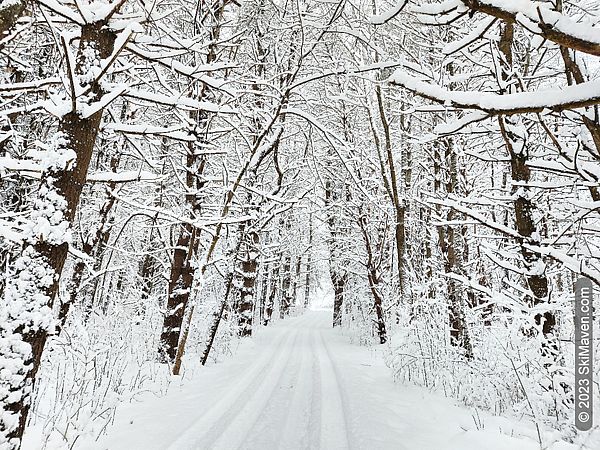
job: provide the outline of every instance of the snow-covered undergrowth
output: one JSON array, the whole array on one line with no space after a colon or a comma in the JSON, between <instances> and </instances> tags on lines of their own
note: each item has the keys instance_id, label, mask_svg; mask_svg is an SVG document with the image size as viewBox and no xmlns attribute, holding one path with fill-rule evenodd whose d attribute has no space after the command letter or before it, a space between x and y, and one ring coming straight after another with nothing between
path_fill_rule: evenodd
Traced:
<instances>
[{"instance_id":1,"label":"snow-covered undergrowth","mask_svg":"<svg viewBox=\"0 0 600 450\"><path fill-rule=\"evenodd\" d=\"M533 422L536 428L536 440L540 441L540 448L544 448L559 440L571 442L579 448L600 448L600 431L598 426L585 433L575 430L573 401L574 373L573 323L569 312L572 307L568 296L556 304L557 309L564 311L559 337L560 355L556 363L540 357L541 341L523 330L531 329L534 318L514 312L495 311L491 327L477 310L470 310L468 317L470 338L474 354L471 360L466 359L460 349L449 344L447 320L447 309L439 304L424 302L419 307L419 314L395 327L390 341L387 362L398 382L415 384L457 399L466 405L487 410L497 415L503 415ZM598 389L596 385L595 393L596 417L600 416ZM596 361L600 356L600 348L596 343L594 354ZM596 367L594 377L598 379L599 371Z\"/></svg>"},{"instance_id":2,"label":"snow-covered undergrowth","mask_svg":"<svg viewBox=\"0 0 600 450\"><path fill-rule=\"evenodd\" d=\"M94 312L86 319L81 308L74 308L69 321L59 336L52 339L40 370L32 413L23 447L30 450L80 448L80 442L93 442L105 434L112 424L116 413L123 404L139 402L149 396L163 396L170 386L191 378L200 370L200 355L204 348L208 327L216 302L207 302L199 310L190 333L189 351L186 356L181 376L177 377L170 374L170 369L157 361L159 335L154 330L159 329L163 317L156 306L157 298L150 298L142 316L132 302L111 300L111 309L102 313ZM209 360L209 364L222 360L233 353L239 341L234 340L234 320L224 320L219 330Z\"/></svg>"},{"instance_id":3,"label":"snow-covered undergrowth","mask_svg":"<svg viewBox=\"0 0 600 450\"><path fill-rule=\"evenodd\" d=\"M52 340L42 365L39 381L36 386L37 393L32 415L28 439L33 448L41 443L48 448L70 447L83 437L98 437L111 422L119 403L134 400L139 393L150 390L158 395L163 392L169 382L168 372L165 367L156 363L156 337L148 332L151 328L141 327L131 320L131 311L123 310L109 315L92 315L85 326L83 317L72 320L58 337ZM81 315L79 311L73 311L73 316Z\"/></svg>"}]
</instances>

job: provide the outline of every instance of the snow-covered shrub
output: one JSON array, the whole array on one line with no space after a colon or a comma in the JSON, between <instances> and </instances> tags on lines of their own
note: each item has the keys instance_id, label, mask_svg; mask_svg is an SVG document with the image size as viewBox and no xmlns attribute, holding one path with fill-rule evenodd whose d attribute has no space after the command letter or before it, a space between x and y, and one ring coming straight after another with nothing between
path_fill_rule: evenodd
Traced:
<instances>
[{"instance_id":1,"label":"snow-covered shrub","mask_svg":"<svg viewBox=\"0 0 600 450\"><path fill-rule=\"evenodd\" d=\"M388 347L387 362L392 369L397 381L423 386L457 399L467 405L489 410L496 414L509 414L528 418L540 426L563 430L563 437L573 439L577 437L573 417L574 357L572 310L571 298L564 296L555 305L563 320L560 324L559 346L560 354L555 362L540 356L542 343L539 333L529 333L533 318L523 312L507 311L497 308L492 317L492 325L487 323L480 310L468 310L469 333L474 352L473 359L466 359L460 347L452 346L449 341L447 306L438 301L425 301L419 305L419 313L396 328ZM595 359L600 358L600 345L596 344L594 354ZM597 388L594 397L599 398ZM600 373L596 367L596 378Z\"/></svg>"}]
</instances>

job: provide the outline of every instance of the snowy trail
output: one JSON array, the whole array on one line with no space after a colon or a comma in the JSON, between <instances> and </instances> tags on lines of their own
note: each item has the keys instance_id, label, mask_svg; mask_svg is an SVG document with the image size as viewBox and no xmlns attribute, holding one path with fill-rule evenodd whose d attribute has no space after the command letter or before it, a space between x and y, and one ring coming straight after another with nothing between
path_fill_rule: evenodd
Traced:
<instances>
[{"instance_id":1,"label":"snowy trail","mask_svg":"<svg viewBox=\"0 0 600 450\"><path fill-rule=\"evenodd\" d=\"M323 315L308 314L290 321L288 330L278 343L265 344L265 356L252 363L247 375L242 377L237 388L207 411L179 438L168 449L175 450L204 448L218 450L246 448L299 448L304 445L310 448L337 449L350 449L341 391L337 372L334 368L330 354L324 343L321 333ZM307 441L304 436L309 436L311 427L317 420L320 433ZM307 404L307 399L314 400L314 406Z\"/></svg>"},{"instance_id":2,"label":"snowy trail","mask_svg":"<svg viewBox=\"0 0 600 450\"><path fill-rule=\"evenodd\" d=\"M171 389L166 396L124 406L117 416L115 425L101 441L80 448L106 449L183 450L190 449L231 450L312 449L333 450L352 449L428 450L484 448L489 449L536 449L535 441L508 437L510 423L499 418L492 418L493 430L475 430L470 410L456 406L451 400L430 394L418 388L395 385L380 356L378 347L371 349L350 344L347 338L330 329L331 312L325 311L311 311L299 317L287 319L268 329L262 330L256 338L243 344L235 357L225 362L204 368L189 381Z\"/></svg>"}]
</instances>

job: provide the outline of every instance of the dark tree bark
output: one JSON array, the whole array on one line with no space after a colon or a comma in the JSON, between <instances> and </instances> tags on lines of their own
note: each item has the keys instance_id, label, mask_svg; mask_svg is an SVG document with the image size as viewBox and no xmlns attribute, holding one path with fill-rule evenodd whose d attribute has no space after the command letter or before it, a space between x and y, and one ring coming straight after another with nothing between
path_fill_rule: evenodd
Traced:
<instances>
[{"instance_id":1,"label":"dark tree bark","mask_svg":"<svg viewBox=\"0 0 600 450\"><path fill-rule=\"evenodd\" d=\"M197 255L200 243L200 230L188 222L179 224L179 232L171 266L168 289L168 296L159 345L159 361L172 363L175 359L182 330L183 321L193 285L195 271L193 260ZM199 212L198 195L207 183L202 178L206 163L206 158L196 155L196 145L190 144L188 148L186 164L187 169L186 180L186 185L189 190L197 192L185 196L186 203L194 215ZM201 123L206 123L205 114L195 114L195 119Z\"/></svg>"},{"instance_id":2,"label":"dark tree bark","mask_svg":"<svg viewBox=\"0 0 600 450\"><path fill-rule=\"evenodd\" d=\"M498 120L507 151L509 155L512 180L517 183L513 183L512 194L515 198L514 202L515 218L517 230L525 239L519 243L523 262L527 273L525 277L530 293L526 299L532 307L549 303L549 286L545 271L545 265L542 255L527 248L523 244L525 240L531 243L539 235L533 216L535 206L524 190L515 185L519 183L527 185L531 177L531 171L528 165L529 153L528 144L523 137L513 131L513 118L500 116ZM499 47L504 56L504 61L501 66L501 76L504 81L508 80L511 75L513 60L512 49L514 33L512 23L503 24ZM542 348L542 354L557 354L558 350L556 341L552 335L556 324L555 314L549 310L535 315L535 323L542 328L542 332L547 341Z\"/></svg>"},{"instance_id":3,"label":"dark tree bark","mask_svg":"<svg viewBox=\"0 0 600 450\"><path fill-rule=\"evenodd\" d=\"M310 289L312 256L313 227L312 224L312 214L309 218L309 240L307 252L307 257L305 279L304 302L304 306L306 309L309 305L310 297Z\"/></svg>"},{"instance_id":4,"label":"dark tree bark","mask_svg":"<svg viewBox=\"0 0 600 450\"><path fill-rule=\"evenodd\" d=\"M160 340L159 358L163 362L173 362L176 355L183 319L193 282L194 269L192 265L192 258L195 254L198 240L196 236L196 229L189 223L180 225L180 231L173 257L168 288L168 298Z\"/></svg>"},{"instance_id":5,"label":"dark tree bark","mask_svg":"<svg viewBox=\"0 0 600 450\"><path fill-rule=\"evenodd\" d=\"M525 277L530 293L526 299L532 307L549 303L549 286L542 255L527 248L523 244L525 239L520 243L521 254L527 273ZM535 206L524 192L514 187L511 194L514 196L515 220L518 231L530 244L538 234L533 215ZM531 172L527 164L528 157L524 150L518 153L514 151L513 141L514 137L507 128L506 123L507 119L499 119L501 128L510 157L512 180L520 182L529 183ZM555 314L549 310L542 313L536 314L534 318L536 324L540 326L545 337L554 342L543 348L544 353L550 352L555 354L558 350L552 336L556 323Z\"/></svg>"},{"instance_id":6,"label":"dark tree bark","mask_svg":"<svg viewBox=\"0 0 600 450\"><path fill-rule=\"evenodd\" d=\"M0 4L0 39L4 37L4 36L17 22L20 17L24 14L27 2L24 0L19 0L15 1L7 2L7 6Z\"/></svg>"},{"instance_id":7,"label":"dark tree bark","mask_svg":"<svg viewBox=\"0 0 600 450\"><path fill-rule=\"evenodd\" d=\"M342 312L344 301L344 297L345 287L347 279L347 275L339 275L337 272L333 272L331 275L334 292L333 319L333 327L340 326L342 325Z\"/></svg>"},{"instance_id":8,"label":"dark tree bark","mask_svg":"<svg viewBox=\"0 0 600 450\"><path fill-rule=\"evenodd\" d=\"M302 257L298 256L296 259L296 263L295 267L294 274L292 281L291 292L291 306L296 308L297 302L299 285L299 281L301 273L301 265Z\"/></svg>"},{"instance_id":9,"label":"dark tree bark","mask_svg":"<svg viewBox=\"0 0 600 450\"><path fill-rule=\"evenodd\" d=\"M266 302L265 315L263 325L267 326L271 320L278 291L280 278L279 274L280 270L280 256L277 261L272 265L274 265L272 273L270 290L269 291L269 295Z\"/></svg>"},{"instance_id":10,"label":"dark tree bark","mask_svg":"<svg viewBox=\"0 0 600 450\"><path fill-rule=\"evenodd\" d=\"M208 360L209 355L213 347L220 323L224 316L227 308L228 299L232 289L234 276L233 272L230 272L226 278L226 289L224 297L221 302L217 311L214 312L213 317L213 321L209 330L209 336L200 364L205 365Z\"/></svg>"},{"instance_id":11,"label":"dark tree bark","mask_svg":"<svg viewBox=\"0 0 600 450\"><path fill-rule=\"evenodd\" d=\"M270 271L270 265L263 265L262 272L262 278L260 290L258 294L259 312L259 324L264 324L264 322L266 311L265 311L267 300L268 290L270 283L269 284L271 274Z\"/></svg>"},{"instance_id":12,"label":"dark tree bark","mask_svg":"<svg viewBox=\"0 0 600 450\"><path fill-rule=\"evenodd\" d=\"M446 295L448 306L448 316L450 332L450 344L463 348L465 359L472 359L473 351L465 317L463 291L460 284L452 278L446 278ZM434 191L440 195L446 195L455 193L457 189L457 167L456 152L450 139L445 139L441 143L437 143L434 148ZM437 225L439 251L442 257L444 273L449 274L462 271L457 233L453 225ZM451 223L455 218L455 212L450 208L446 214L445 221ZM446 164L442 164L442 154L440 150L440 145L444 146L443 160ZM438 206L437 211L438 215L442 215L442 208ZM445 177L445 183L441 182ZM442 184L445 189L442 191Z\"/></svg>"},{"instance_id":13,"label":"dark tree bark","mask_svg":"<svg viewBox=\"0 0 600 450\"><path fill-rule=\"evenodd\" d=\"M291 256L289 255L284 258L283 271L283 275L281 292L280 299L280 318L282 319L289 315L289 309L291 305Z\"/></svg>"},{"instance_id":14,"label":"dark tree bark","mask_svg":"<svg viewBox=\"0 0 600 450\"><path fill-rule=\"evenodd\" d=\"M106 198L99 212L98 217L99 224L97 225L95 233L84 242L82 250L87 255L94 256L94 272L100 269L102 258L102 249L108 242L110 236L111 228L108 224L111 212L116 202L116 198L111 194L116 186L116 182L109 182L106 188ZM83 276L85 272L86 264L84 260L78 260L74 266L72 275L67 287L68 295L68 299L60 305L58 320L59 320L58 334L62 330L68 315L69 310L71 306L81 294L80 286L83 280ZM111 170L116 173L120 158L120 153L115 153L111 159ZM94 304L86 305L88 315ZM92 297L90 300L91 303L96 290L94 287L91 292Z\"/></svg>"},{"instance_id":15,"label":"dark tree bark","mask_svg":"<svg viewBox=\"0 0 600 450\"><path fill-rule=\"evenodd\" d=\"M381 264L383 256L383 246L385 241L382 239L380 245L374 248L372 246L368 231L367 220L365 216L360 216L358 221L367 255L367 260L365 264L370 291L373 296L373 305L376 317L375 322L380 343L384 345L387 341L387 336L383 306L383 300L379 287L382 281L380 273Z\"/></svg>"},{"instance_id":16,"label":"dark tree bark","mask_svg":"<svg viewBox=\"0 0 600 450\"><path fill-rule=\"evenodd\" d=\"M242 284L237 308L238 318L238 335L242 337L252 336L254 305L255 285L258 267L258 253L259 236L257 232L251 231L244 237L246 241L246 249L244 257L241 263L241 272Z\"/></svg>"},{"instance_id":17,"label":"dark tree bark","mask_svg":"<svg viewBox=\"0 0 600 450\"><path fill-rule=\"evenodd\" d=\"M59 149L72 150L76 156L75 164L70 164L64 169L51 169L42 174L41 186L39 192L40 203L57 202L49 194L55 194L65 202L64 206L55 205L63 210L63 219L70 225L72 224L84 185L103 113L103 108L88 117L83 117L78 111L74 110L66 114L60 119L58 128L60 139L57 144ZM16 333L21 335L22 341L30 347L31 351L25 362L27 369L21 381L10 387L12 400L5 403L4 410L15 415L19 418L16 427L9 427L4 422L0 422L0 428L7 430L11 448L19 448L30 408L30 395L41 361L43 352L50 330L46 328L27 323L15 329ZM22 253L54 276L49 284L42 280L38 280L29 295L40 293L47 298L47 306L51 308L58 291L59 282L68 252L68 242L54 243L41 236L37 236L33 245L27 245ZM116 35L107 25L106 20L87 24L82 26L75 73L81 74L88 62L86 51L91 47L97 48L100 58L105 59L112 53ZM98 101L103 93L98 79L88 84L91 101ZM20 276L29 269L25 267L15 275Z\"/></svg>"},{"instance_id":18,"label":"dark tree bark","mask_svg":"<svg viewBox=\"0 0 600 450\"><path fill-rule=\"evenodd\" d=\"M328 240L330 253L330 263L329 268L330 276L334 291L333 317L332 322L333 327L341 326L342 322L342 313L344 301L344 294L347 278L347 274L341 270L339 268L336 260L338 256L335 244L337 236L337 223L331 210L335 199L335 195L333 183L328 180L325 187L325 205L327 209L327 220L332 240Z\"/></svg>"},{"instance_id":19,"label":"dark tree bark","mask_svg":"<svg viewBox=\"0 0 600 450\"><path fill-rule=\"evenodd\" d=\"M159 361L174 363L173 374L178 374L185 343L182 333L187 337L187 327L184 331L184 318L188 304L196 270L192 266L192 260L197 254L200 243L200 230L187 222L180 225L176 249L173 256L168 292L168 297L158 351ZM222 24L223 13L228 1L218 1L211 4L201 4L197 10L195 20L197 26L206 21L205 26L210 27L210 38L206 56L205 63L210 64L216 61ZM187 148L186 165L186 185L189 190L196 193L186 194L185 200L193 216L199 212L198 194L206 184L202 179L206 162L205 156L198 156L198 144L190 143ZM198 129L207 129L210 117L206 111L195 111L190 114L192 120L198 125ZM208 85L200 84L196 98L200 101L210 99L210 91ZM210 248L216 245L222 226L218 225ZM207 141L209 136L204 136L202 141ZM232 193L228 201L233 197ZM201 271L207 270L201 267Z\"/></svg>"},{"instance_id":20,"label":"dark tree bark","mask_svg":"<svg viewBox=\"0 0 600 450\"><path fill-rule=\"evenodd\" d=\"M404 199L401 198L401 186L393 156L391 132L385 109L382 90L379 84L375 86L379 115L383 130L384 140L383 145L385 152L385 164L381 163L381 170L388 195L393 205L395 216L395 221L394 230L396 249L396 257L397 270L401 302L408 293L405 270L407 241L405 220L406 216L406 208ZM382 145L379 139L374 132L377 147ZM406 171L403 176L410 176Z\"/></svg>"}]
</instances>

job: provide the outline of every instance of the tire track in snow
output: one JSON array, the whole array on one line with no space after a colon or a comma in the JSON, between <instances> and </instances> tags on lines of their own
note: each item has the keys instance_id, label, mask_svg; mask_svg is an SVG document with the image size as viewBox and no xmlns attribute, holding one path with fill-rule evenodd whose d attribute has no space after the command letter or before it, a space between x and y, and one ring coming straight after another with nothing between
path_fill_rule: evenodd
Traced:
<instances>
[{"instance_id":1,"label":"tire track in snow","mask_svg":"<svg viewBox=\"0 0 600 450\"><path fill-rule=\"evenodd\" d=\"M240 398L232 407L226 416L215 425L208 435L211 439L203 442L202 448L214 450L231 450L238 449L243 445L256 422L265 408L284 374L292 355L289 349L294 346L300 330L296 329L293 333L292 345L288 345L289 337L283 346L274 362L271 362L265 374L253 388L251 394L245 401Z\"/></svg>"},{"instance_id":2,"label":"tire track in snow","mask_svg":"<svg viewBox=\"0 0 600 450\"><path fill-rule=\"evenodd\" d=\"M296 371L295 376L296 381L290 394L289 403L285 415L285 420L280 430L280 438L277 448L284 450L295 449L307 449L310 441L311 420L313 393L313 384L312 371L314 363L314 357L312 351L312 342L310 329L302 330L303 338L300 343L293 351L302 355L299 370Z\"/></svg>"},{"instance_id":3,"label":"tire track in snow","mask_svg":"<svg viewBox=\"0 0 600 450\"><path fill-rule=\"evenodd\" d=\"M335 450L350 449L349 428L346 423L345 406L337 372L333 363L331 357L323 339L321 331L315 329L314 334L314 339L316 340L317 354L321 376L321 421L320 444L319 448L325 450Z\"/></svg>"},{"instance_id":4,"label":"tire track in snow","mask_svg":"<svg viewBox=\"0 0 600 450\"><path fill-rule=\"evenodd\" d=\"M290 415L294 415L296 406L295 402L302 379L301 374L303 367L306 363L306 353L303 348L308 344L307 339L308 335L304 327L299 333L299 337L288 350L291 356L263 409L256 414L256 419L243 444L240 448L245 449L275 449L281 439L285 439L287 431L286 426L290 419ZM303 448L296 445L288 448Z\"/></svg>"},{"instance_id":5,"label":"tire track in snow","mask_svg":"<svg viewBox=\"0 0 600 450\"><path fill-rule=\"evenodd\" d=\"M269 346L265 356L257 360L249 369L244 376L238 380L238 385L230 391L204 413L174 442L168 448L169 450L200 449L209 447L204 446L205 440L210 437L226 424L226 419L239 412L239 404L252 397L257 387L264 382L265 375L273 366L272 361L281 359L286 345L290 340L295 339L298 331L281 333L280 342ZM206 405L199 405L200 409Z\"/></svg>"},{"instance_id":6,"label":"tire track in snow","mask_svg":"<svg viewBox=\"0 0 600 450\"><path fill-rule=\"evenodd\" d=\"M353 432L354 428L352 421L348 414L352 412L352 408L347 391L344 387L343 377L341 376L341 372L338 368L334 360L331 355L331 352L322 332L319 333L322 345L326 352L335 376L342 407L342 411L344 412L344 418L346 429L346 434L350 448L355 448L357 447L362 448L358 442Z\"/></svg>"},{"instance_id":7,"label":"tire track in snow","mask_svg":"<svg viewBox=\"0 0 600 450\"><path fill-rule=\"evenodd\" d=\"M282 329L280 336L286 335L286 339L280 339L285 342L277 348L277 358L271 358L264 366L263 375L257 383L251 387L251 391L249 395L232 405L230 411L219 420L204 436L201 442L202 446L197 448L204 448L212 450L231 450L241 448L247 441L248 437L253 431L260 417L264 415L277 390L282 384L282 379L288 374L293 354L298 357L299 352L293 351L297 346L298 335L305 330L308 317L303 316L288 323L288 326ZM278 412L282 414L287 414L287 410Z\"/></svg>"},{"instance_id":8,"label":"tire track in snow","mask_svg":"<svg viewBox=\"0 0 600 450\"><path fill-rule=\"evenodd\" d=\"M321 398L322 394L321 381L321 373L319 365L319 361L317 356L315 335L313 331L311 342L311 378L312 382L310 424L310 449L320 449L321 424Z\"/></svg>"}]
</instances>

